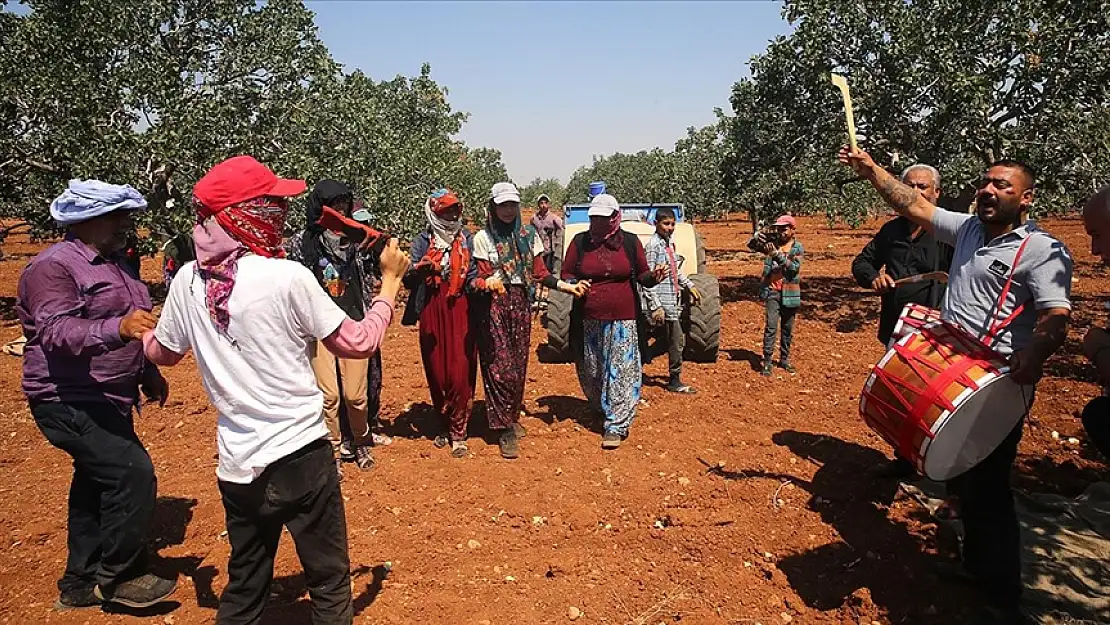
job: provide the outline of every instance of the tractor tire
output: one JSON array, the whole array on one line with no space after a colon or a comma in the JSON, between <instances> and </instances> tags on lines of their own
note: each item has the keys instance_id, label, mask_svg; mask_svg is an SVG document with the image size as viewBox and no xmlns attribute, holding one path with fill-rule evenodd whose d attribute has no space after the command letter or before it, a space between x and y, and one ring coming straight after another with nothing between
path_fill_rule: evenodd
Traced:
<instances>
[{"instance_id":1,"label":"tractor tire","mask_svg":"<svg viewBox=\"0 0 1110 625\"><path fill-rule=\"evenodd\" d=\"M696 257L697 274L702 274L706 272L706 252L703 239L699 233L695 233Z\"/></svg>"},{"instance_id":2,"label":"tractor tire","mask_svg":"<svg viewBox=\"0 0 1110 625\"><path fill-rule=\"evenodd\" d=\"M721 308L719 283L716 276L704 273L688 276L701 295L701 302L689 305L685 327L686 339L684 354L684 360L706 363L716 362L718 358L720 333Z\"/></svg>"},{"instance_id":3,"label":"tractor tire","mask_svg":"<svg viewBox=\"0 0 1110 625\"><path fill-rule=\"evenodd\" d=\"M573 303L573 297L567 293L551 290L548 295L547 309L542 316L542 321L547 333L547 344L541 347L538 352L540 361L546 363L564 363L572 361L571 334L571 310Z\"/></svg>"}]
</instances>

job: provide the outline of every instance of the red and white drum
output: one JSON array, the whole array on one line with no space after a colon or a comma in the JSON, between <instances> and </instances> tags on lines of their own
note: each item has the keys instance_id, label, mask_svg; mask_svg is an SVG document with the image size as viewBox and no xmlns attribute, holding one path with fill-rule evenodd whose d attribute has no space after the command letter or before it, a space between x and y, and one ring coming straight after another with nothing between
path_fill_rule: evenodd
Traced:
<instances>
[{"instance_id":1,"label":"red and white drum","mask_svg":"<svg viewBox=\"0 0 1110 625\"><path fill-rule=\"evenodd\" d=\"M991 349L974 336L949 321L935 321L901 337L872 369L860 397L860 415L866 423L930 479L941 481L952 479L981 462L999 445L1028 410L1033 400L1033 387L1019 385L1010 378L1007 358Z\"/></svg>"},{"instance_id":2,"label":"red and white drum","mask_svg":"<svg viewBox=\"0 0 1110 625\"><path fill-rule=\"evenodd\" d=\"M928 324L941 320L941 312L920 304L910 303L904 307L894 328L888 348L908 334L918 331Z\"/></svg>"}]
</instances>

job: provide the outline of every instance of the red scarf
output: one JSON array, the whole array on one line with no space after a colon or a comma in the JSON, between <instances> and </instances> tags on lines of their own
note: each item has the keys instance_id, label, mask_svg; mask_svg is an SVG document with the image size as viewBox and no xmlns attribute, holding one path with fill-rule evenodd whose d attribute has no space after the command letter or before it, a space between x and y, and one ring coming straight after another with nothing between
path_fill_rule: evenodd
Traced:
<instances>
[{"instance_id":1,"label":"red scarf","mask_svg":"<svg viewBox=\"0 0 1110 625\"><path fill-rule=\"evenodd\" d=\"M236 204L214 213L194 198L194 205L197 215L197 225L194 229L194 244L196 251L198 273L204 283L209 314L219 333L226 336L230 319L228 302L235 283L238 260L249 252L271 258L281 258L285 256L281 243L288 206L287 200L280 198L261 197Z\"/></svg>"},{"instance_id":2,"label":"red scarf","mask_svg":"<svg viewBox=\"0 0 1110 625\"><path fill-rule=\"evenodd\" d=\"M446 294L450 297L462 294L465 283L466 273L470 263L470 250L464 246L461 232L453 242L450 249L449 264L449 272L446 280L447 286ZM444 251L436 248L432 245L421 260L430 262L437 268L441 267ZM438 287L445 281L441 271L437 270L426 278L426 284Z\"/></svg>"}]
</instances>

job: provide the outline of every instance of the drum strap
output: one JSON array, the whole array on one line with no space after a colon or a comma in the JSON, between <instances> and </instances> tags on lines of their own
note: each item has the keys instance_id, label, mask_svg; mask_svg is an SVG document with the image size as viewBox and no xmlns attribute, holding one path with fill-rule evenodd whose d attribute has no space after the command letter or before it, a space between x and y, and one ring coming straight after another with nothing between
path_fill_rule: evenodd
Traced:
<instances>
[{"instance_id":1,"label":"drum strap","mask_svg":"<svg viewBox=\"0 0 1110 625\"><path fill-rule=\"evenodd\" d=\"M1010 271L996 307L992 315L993 322L984 340L988 346L993 346L998 333L1011 324L1023 311L1025 306L1024 302L1016 307L1008 316L1000 320L996 319L997 315L1002 312L1011 287L1014 274L1024 250L1032 235L1030 234L1023 240L1016 253Z\"/></svg>"}]
</instances>

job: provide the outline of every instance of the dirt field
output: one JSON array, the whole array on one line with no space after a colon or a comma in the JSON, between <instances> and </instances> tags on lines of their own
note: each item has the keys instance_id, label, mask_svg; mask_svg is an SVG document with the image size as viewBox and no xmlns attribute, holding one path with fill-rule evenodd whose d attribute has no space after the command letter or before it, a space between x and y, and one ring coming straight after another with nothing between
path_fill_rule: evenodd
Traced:
<instances>
[{"instance_id":1,"label":"dirt field","mask_svg":"<svg viewBox=\"0 0 1110 625\"><path fill-rule=\"evenodd\" d=\"M521 460L501 460L495 441L482 442L484 409L479 400L472 426L471 457L459 461L432 446L426 391L414 330L393 324L385 348L384 418L397 442L377 451L378 468L365 474L349 468L344 482L358 623L532 624L568 622L571 607L581 610L580 623L636 624L841 623L962 623L973 604L968 592L929 576L935 531L910 502L895 498L895 484L870 481L863 473L890 452L857 416L858 394L869 369L883 351L875 337L879 301L853 284L848 265L878 224L854 231L806 218L798 235L808 251L803 268L803 303L794 339L798 374L763 379L755 369L764 318L755 290L761 261L743 248L751 227L741 220L703 225L712 271L723 282L722 359L714 365L687 365L687 381L700 390L694 397L663 392L664 361L647 367L652 379L631 436L619 451L602 453L598 435L578 422L585 406L571 365L530 364ZM66 553L65 508L70 472L68 457L48 444L33 424L19 387L20 359L0 355L0 467L0 541L0 622L21 624L212 623L229 553L215 478L215 413L207 402L191 357L166 372L174 395L166 409L147 408L136 425L157 467L160 499L152 538L158 571L181 575L174 606L149 618L89 611L61 614L51 610ZM1092 371L1078 355L1081 335L1092 322L1103 322L1110 283L1094 260L1079 221L1052 221L1041 225L1063 238L1076 257L1075 324L1063 353L1051 362L1022 443L1018 480L1029 489L1075 494L1091 481L1110 477L1092 449L1065 440L1083 436L1076 412L1096 393ZM266 624L308 623L308 605L292 543L283 538ZM0 340L19 336L13 308L19 271L38 247L9 241L0 268ZM146 261L144 277L157 282L156 263ZM382 581L380 563L392 562L392 573ZM537 323L533 343L544 341ZM706 471L721 461L724 471Z\"/></svg>"}]
</instances>

